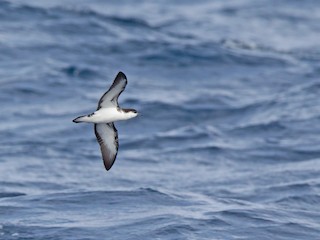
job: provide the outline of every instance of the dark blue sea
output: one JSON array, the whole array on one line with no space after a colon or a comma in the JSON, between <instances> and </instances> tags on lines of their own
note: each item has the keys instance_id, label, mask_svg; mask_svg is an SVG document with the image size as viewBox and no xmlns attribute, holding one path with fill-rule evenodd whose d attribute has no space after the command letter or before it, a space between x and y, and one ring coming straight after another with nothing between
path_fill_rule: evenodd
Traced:
<instances>
[{"instance_id":1,"label":"dark blue sea","mask_svg":"<svg viewBox=\"0 0 320 240\"><path fill-rule=\"evenodd\" d=\"M191 240L205 239L214 240L248 239L257 240L320 240L320 1L274 0L203 0L197 1L185 0L138 1L120 0L57 0L53 1L35 0L0 1L0 240L98 240L111 239L140 240L144 239ZM119 99L120 107L137 109L140 114L137 118L115 123L119 136L119 150L117 160L108 173L104 168L99 147L95 137L92 124L73 124L72 118L95 111L99 99L108 88L119 71L123 71L128 79L128 86Z\"/></svg>"}]
</instances>

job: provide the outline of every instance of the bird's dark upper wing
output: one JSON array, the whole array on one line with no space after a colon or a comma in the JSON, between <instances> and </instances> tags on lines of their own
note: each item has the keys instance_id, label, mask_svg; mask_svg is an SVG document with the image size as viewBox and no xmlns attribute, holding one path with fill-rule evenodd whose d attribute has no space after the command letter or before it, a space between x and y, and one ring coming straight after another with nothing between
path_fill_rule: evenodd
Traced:
<instances>
[{"instance_id":1,"label":"bird's dark upper wing","mask_svg":"<svg viewBox=\"0 0 320 240\"><path fill-rule=\"evenodd\" d=\"M98 105L98 109L102 108L113 107L118 107L118 98L119 96L125 88L127 84L127 79L124 73L120 72L119 72L116 77L113 83L107 92L105 93L104 94L99 101Z\"/></svg>"}]
</instances>

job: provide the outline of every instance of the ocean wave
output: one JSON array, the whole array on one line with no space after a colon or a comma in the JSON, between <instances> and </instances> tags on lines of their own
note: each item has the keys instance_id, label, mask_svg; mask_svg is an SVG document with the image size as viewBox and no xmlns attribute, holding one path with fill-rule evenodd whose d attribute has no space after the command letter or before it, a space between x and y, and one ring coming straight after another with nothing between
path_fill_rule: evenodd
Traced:
<instances>
[{"instance_id":1,"label":"ocean wave","mask_svg":"<svg viewBox=\"0 0 320 240\"><path fill-rule=\"evenodd\" d=\"M293 207L298 210L299 209L306 209L310 210L311 208L315 208L320 202L320 196L316 194L305 194L301 196L297 195L294 195L281 198L275 201L275 203L283 205L291 208L292 207Z\"/></svg>"},{"instance_id":2,"label":"ocean wave","mask_svg":"<svg viewBox=\"0 0 320 240\"><path fill-rule=\"evenodd\" d=\"M109 16L98 12L92 9L88 8L74 7L69 6L61 7L63 6L46 8L40 6L23 4L16 4L2 1L2 8L9 8L14 12L18 12L21 14L20 17L32 15L34 16L43 17L54 19L58 19L64 16L73 16L71 15L89 18L95 18L101 20L112 22L116 24L120 24L127 27L128 25L141 27L152 28L145 20L137 18L131 17L121 17L117 15L113 16L111 15Z\"/></svg>"},{"instance_id":3,"label":"ocean wave","mask_svg":"<svg viewBox=\"0 0 320 240\"><path fill-rule=\"evenodd\" d=\"M88 68L84 67L79 67L74 65L70 65L70 66L65 67L60 70L65 73L67 76L83 78L90 78L95 77L98 75L96 71L93 69Z\"/></svg>"},{"instance_id":4,"label":"ocean wave","mask_svg":"<svg viewBox=\"0 0 320 240\"><path fill-rule=\"evenodd\" d=\"M16 192L0 192L0 198L10 198L15 197L22 196L26 195L24 193Z\"/></svg>"},{"instance_id":5,"label":"ocean wave","mask_svg":"<svg viewBox=\"0 0 320 240\"><path fill-rule=\"evenodd\" d=\"M127 204L130 204L138 200L140 204L147 205L151 205L155 203L162 205L179 205L188 203L184 199L175 197L166 193L150 188L141 188L136 190L124 190L104 191L100 191L68 192L56 193L44 195L36 196L28 196L27 199L30 204L39 204L49 207L53 204L59 204L63 203L60 208L64 208L68 205L73 208L76 207L80 207L89 203L91 204L104 205L116 205L120 204L124 206Z\"/></svg>"},{"instance_id":6,"label":"ocean wave","mask_svg":"<svg viewBox=\"0 0 320 240\"><path fill-rule=\"evenodd\" d=\"M157 138L163 138L167 140L170 139L176 140L188 138L202 138L207 136L218 135L219 135L219 130L211 126L206 126L202 127L195 125L188 125L190 126L185 126L167 131L165 132L161 132L157 134L156 135Z\"/></svg>"}]
</instances>

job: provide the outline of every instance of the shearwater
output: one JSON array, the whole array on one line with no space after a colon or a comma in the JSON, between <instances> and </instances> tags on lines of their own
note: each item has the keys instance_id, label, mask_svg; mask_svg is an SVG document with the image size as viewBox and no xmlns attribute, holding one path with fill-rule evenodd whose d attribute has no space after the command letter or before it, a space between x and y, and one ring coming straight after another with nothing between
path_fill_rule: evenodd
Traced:
<instances>
[{"instance_id":1,"label":"shearwater","mask_svg":"<svg viewBox=\"0 0 320 240\"><path fill-rule=\"evenodd\" d=\"M124 73L119 72L116 77L113 83L107 92L103 94L103 95L99 101L97 110L93 113L75 118L73 122L77 123L84 122L94 123L94 129L97 140L100 146L101 151L104 164L107 171L110 170L115 161L117 154L119 145L118 140L118 135L117 130L114 125L114 121L125 120L138 116L137 110L131 109L123 109L119 107L118 100L119 95L123 92L127 84L127 79Z\"/></svg>"}]
</instances>

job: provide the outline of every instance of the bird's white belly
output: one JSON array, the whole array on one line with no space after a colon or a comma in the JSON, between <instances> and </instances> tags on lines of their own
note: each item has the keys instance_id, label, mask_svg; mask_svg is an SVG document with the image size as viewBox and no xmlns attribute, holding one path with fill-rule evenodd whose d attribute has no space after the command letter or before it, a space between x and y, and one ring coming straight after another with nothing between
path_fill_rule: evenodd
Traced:
<instances>
[{"instance_id":1,"label":"bird's white belly","mask_svg":"<svg viewBox=\"0 0 320 240\"><path fill-rule=\"evenodd\" d=\"M94 115L88 116L87 120L88 122L99 123L108 123L121 120L125 120L126 119L123 112L118 110L115 108L102 108L100 109L93 113L93 114Z\"/></svg>"}]
</instances>

